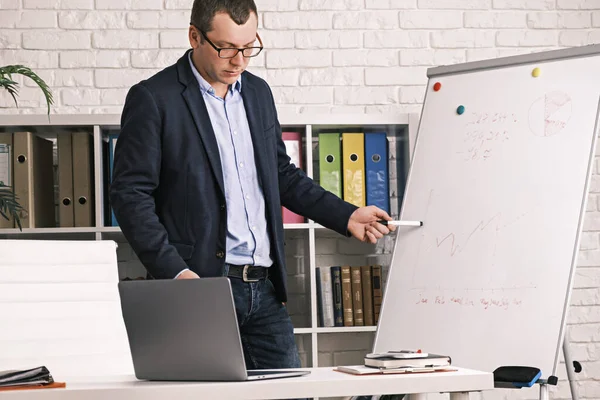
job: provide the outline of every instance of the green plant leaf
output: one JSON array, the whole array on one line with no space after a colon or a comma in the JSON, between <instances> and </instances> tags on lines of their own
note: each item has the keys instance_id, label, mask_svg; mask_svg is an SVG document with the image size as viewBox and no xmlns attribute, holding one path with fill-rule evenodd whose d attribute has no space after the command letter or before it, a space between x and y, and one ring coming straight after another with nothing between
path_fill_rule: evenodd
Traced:
<instances>
[{"instance_id":1,"label":"green plant leaf","mask_svg":"<svg viewBox=\"0 0 600 400\"><path fill-rule=\"evenodd\" d=\"M0 87L4 87L9 93L13 98L15 102L15 104L18 108L18 105L16 97L18 93L18 83L11 80L7 78L0 78Z\"/></svg>"},{"instance_id":2,"label":"green plant leaf","mask_svg":"<svg viewBox=\"0 0 600 400\"><path fill-rule=\"evenodd\" d=\"M19 74L27 77L31 79L39 86L43 93L47 103L47 113L50 114L50 105L55 103L50 89L43 79L42 79L34 72L29 68L22 65L7 65L9 66L0 67L0 86L5 87L11 95L15 101L15 103L17 102L16 98L18 91L18 84L12 80L12 74Z\"/></svg>"},{"instance_id":3,"label":"green plant leaf","mask_svg":"<svg viewBox=\"0 0 600 400\"><path fill-rule=\"evenodd\" d=\"M9 189L11 188L0 182L0 215L7 220L9 220L9 216L13 218L20 230L22 230L21 221L20 223L19 213L25 209L18 203L18 199L16 195Z\"/></svg>"}]
</instances>

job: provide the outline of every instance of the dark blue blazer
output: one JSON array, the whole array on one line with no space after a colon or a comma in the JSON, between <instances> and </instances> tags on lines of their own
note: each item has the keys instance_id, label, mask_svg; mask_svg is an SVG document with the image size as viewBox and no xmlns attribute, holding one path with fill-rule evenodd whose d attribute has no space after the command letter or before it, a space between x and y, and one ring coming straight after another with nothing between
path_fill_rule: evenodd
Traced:
<instances>
[{"instance_id":1,"label":"dark blue blazer","mask_svg":"<svg viewBox=\"0 0 600 400\"><path fill-rule=\"evenodd\" d=\"M192 72L186 52L175 64L134 85L127 94L121 119L121 128L114 154L114 167L110 191L110 201L121 230L150 275L156 279L171 279L187 267L203 277L220 276L225 259L227 220L226 208L243 206L225 202L222 168L216 139L198 83ZM273 262L270 276L279 300L287 301L284 237L281 209L282 205L347 237L347 223L355 207L317 185L292 163L286 152L271 90L264 80L246 71L242 76L242 94L251 132L259 180L264 194Z\"/></svg>"}]
</instances>

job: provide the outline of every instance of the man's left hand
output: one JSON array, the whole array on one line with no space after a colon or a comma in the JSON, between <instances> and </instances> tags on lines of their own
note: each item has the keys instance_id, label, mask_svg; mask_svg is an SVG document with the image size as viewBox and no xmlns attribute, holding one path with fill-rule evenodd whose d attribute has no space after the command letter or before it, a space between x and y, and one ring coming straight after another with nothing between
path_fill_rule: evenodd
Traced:
<instances>
[{"instance_id":1,"label":"man's left hand","mask_svg":"<svg viewBox=\"0 0 600 400\"><path fill-rule=\"evenodd\" d=\"M396 226L386 226L379 223L376 221L383 220L392 220L392 218L383 210L375 206L359 207L351 216L348 225L348 231L357 239L363 242L375 243L385 235L390 233L390 231L395 231Z\"/></svg>"}]
</instances>

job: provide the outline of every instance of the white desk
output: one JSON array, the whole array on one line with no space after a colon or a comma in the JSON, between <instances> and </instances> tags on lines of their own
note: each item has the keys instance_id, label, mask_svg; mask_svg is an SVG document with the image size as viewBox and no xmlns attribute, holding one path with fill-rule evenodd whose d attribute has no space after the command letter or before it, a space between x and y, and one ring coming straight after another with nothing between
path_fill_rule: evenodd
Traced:
<instances>
[{"instance_id":1,"label":"white desk","mask_svg":"<svg viewBox=\"0 0 600 400\"><path fill-rule=\"evenodd\" d=\"M493 374L474 370L461 369L457 371L408 375L380 375L356 376L334 371L332 367L310 368L311 375L299 377L248 382L158 382L138 381L132 376L93 379L87 378L68 379L54 378L58 381L66 381L67 388L26 390L0 392L0 400L19 400L23 399L40 400L120 400L138 399L151 400L175 399L179 400L218 399L238 399L245 400L326 397L378 394L402 394L450 393L452 399L468 400L468 392L493 389Z\"/></svg>"}]
</instances>

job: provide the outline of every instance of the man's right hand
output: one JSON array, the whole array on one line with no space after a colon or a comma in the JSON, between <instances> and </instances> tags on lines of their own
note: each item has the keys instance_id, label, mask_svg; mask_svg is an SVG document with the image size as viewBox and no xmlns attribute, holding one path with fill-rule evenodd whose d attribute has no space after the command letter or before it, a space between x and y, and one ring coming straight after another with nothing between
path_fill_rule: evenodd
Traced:
<instances>
[{"instance_id":1,"label":"man's right hand","mask_svg":"<svg viewBox=\"0 0 600 400\"><path fill-rule=\"evenodd\" d=\"M198 279L199 277L196 273L190 270L185 270L176 278L179 279Z\"/></svg>"}]
</instances>

